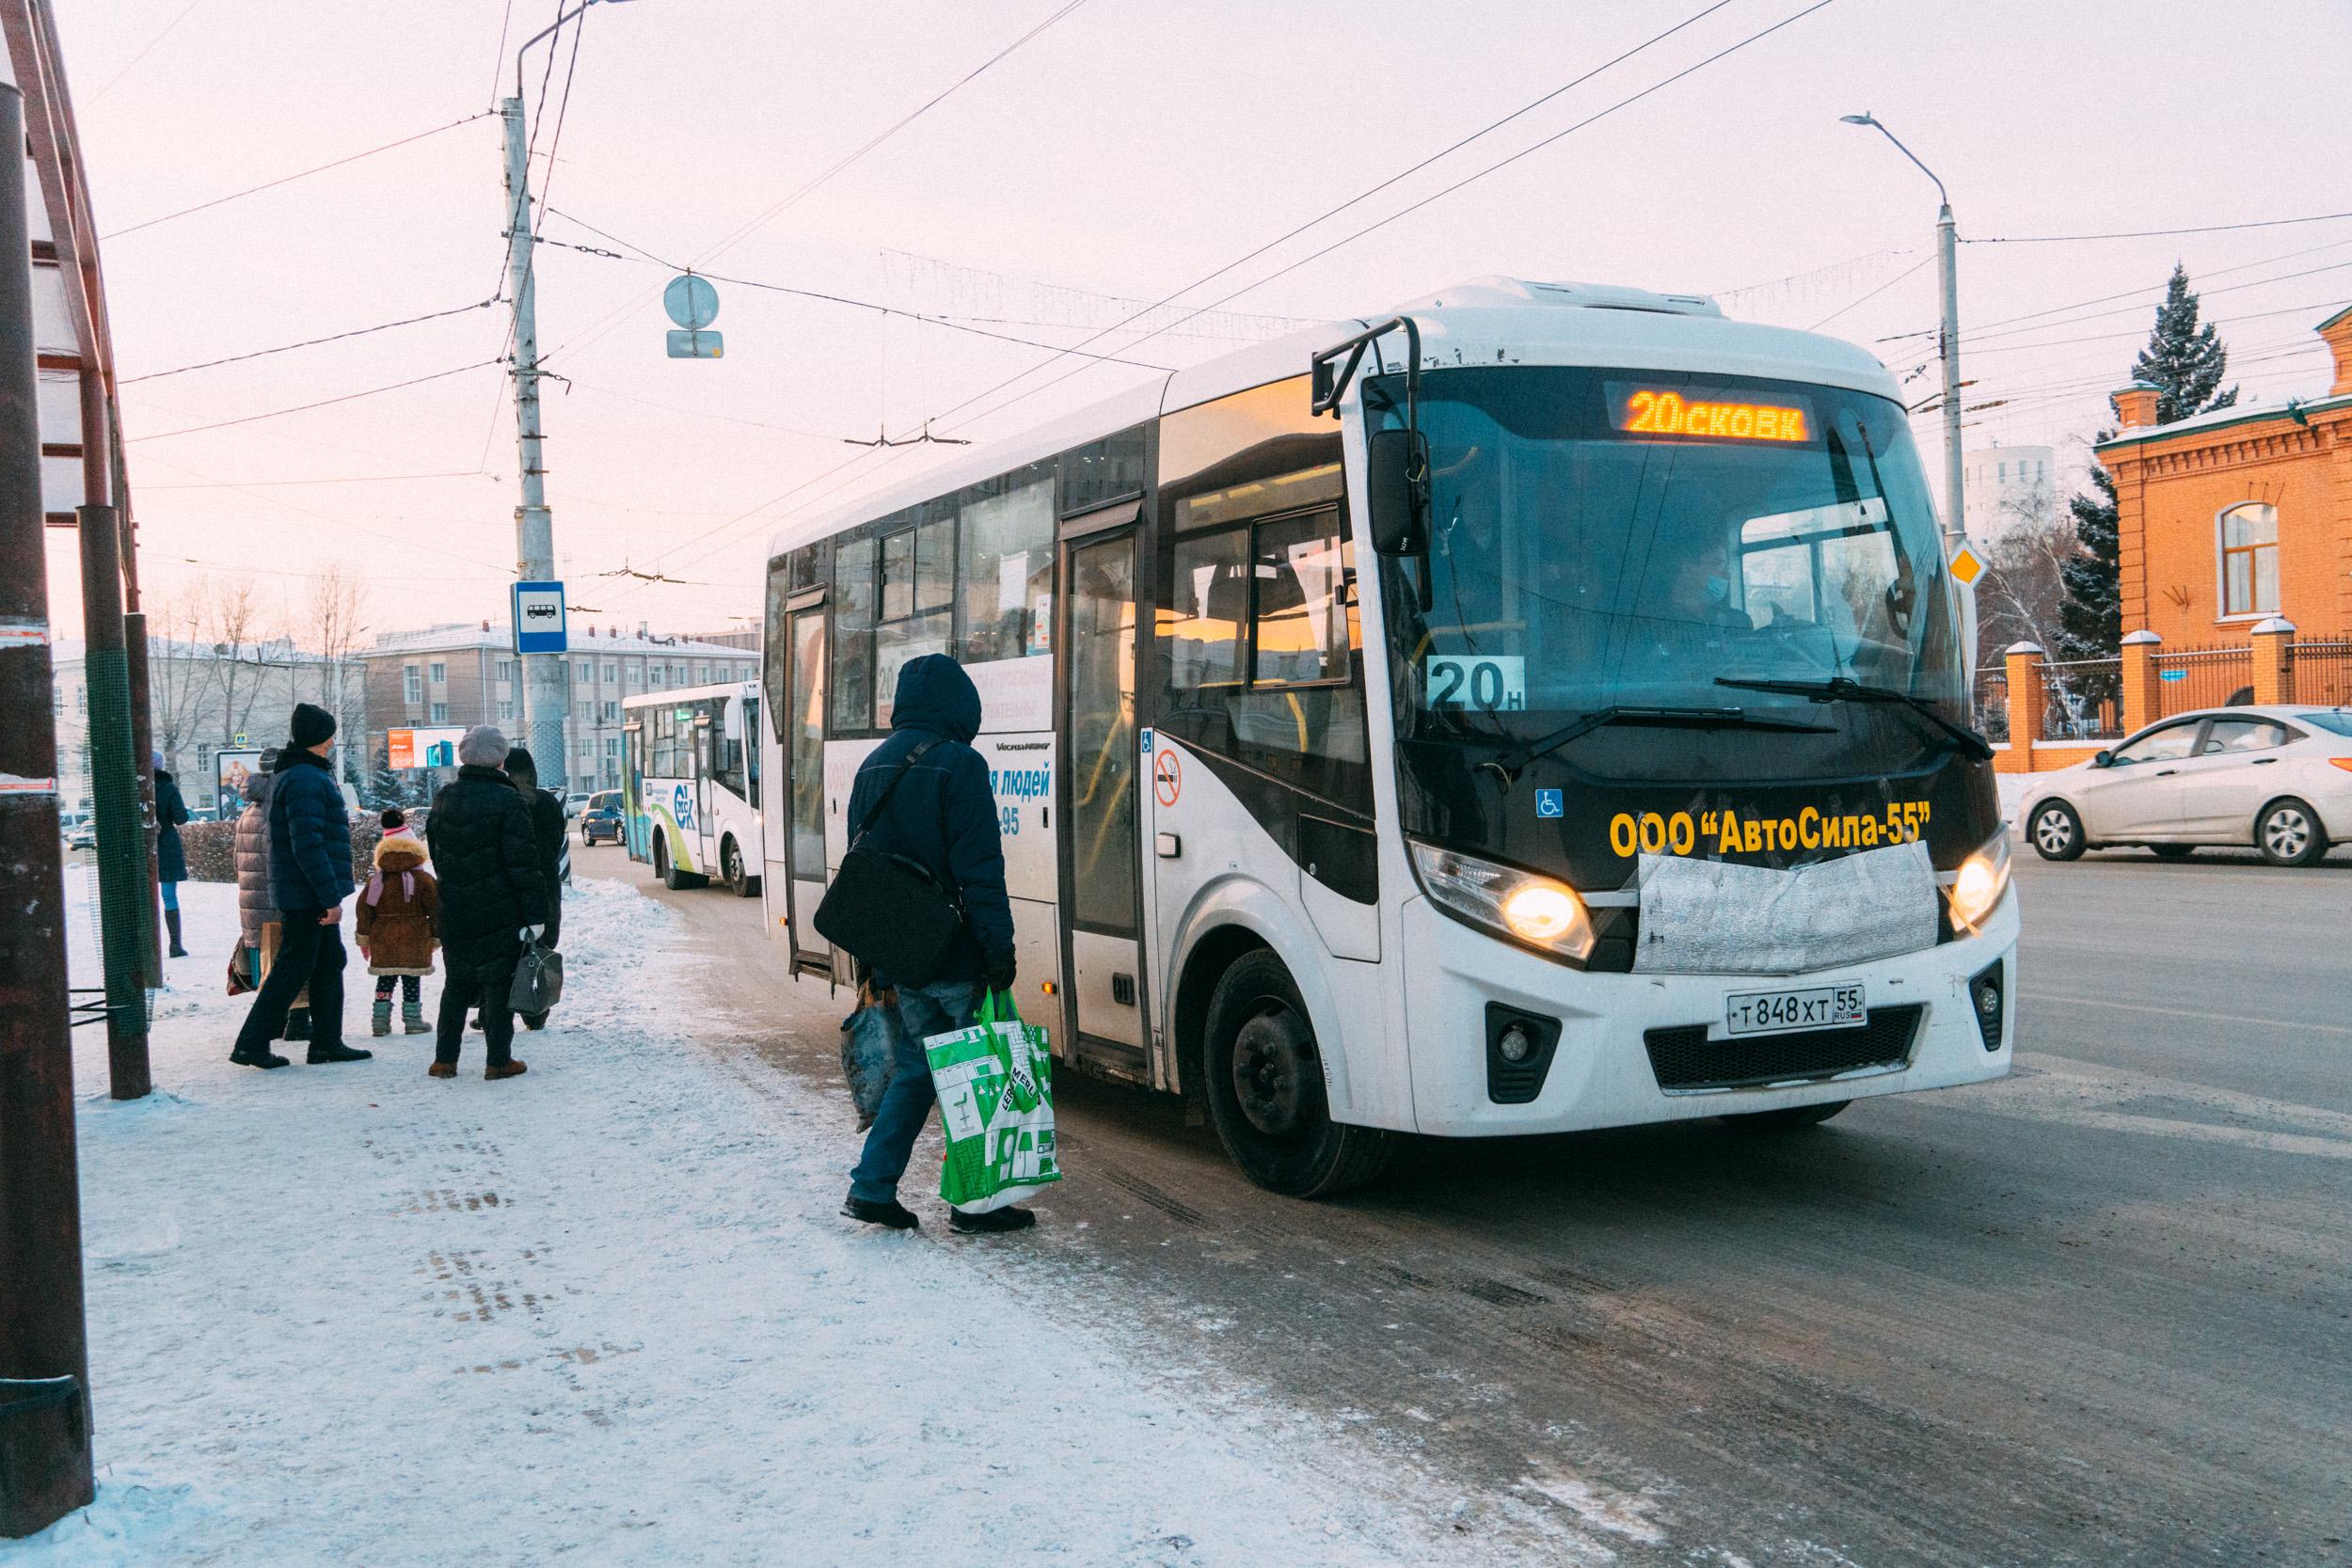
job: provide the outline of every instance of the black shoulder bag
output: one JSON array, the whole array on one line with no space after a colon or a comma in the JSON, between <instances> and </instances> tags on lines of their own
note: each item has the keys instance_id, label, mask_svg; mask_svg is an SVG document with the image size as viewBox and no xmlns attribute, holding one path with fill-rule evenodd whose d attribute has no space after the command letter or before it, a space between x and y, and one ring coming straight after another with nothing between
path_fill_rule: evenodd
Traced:
<instances>
[{"instance_id":1,"label":"black shoulder bag","mask_svg":"<svg viewBox=\"0 0 2352 1568\"><path fill-rule=\"evenodd\" d=\"M857 826L835 876L813 915L817 932L897 985L923 986L931 982L964 920L964 911L922 864L909 858L866 847L864 841L910 768L938 742L932 738L912 748L877 800Z\"/></svg>"}]
</instances>

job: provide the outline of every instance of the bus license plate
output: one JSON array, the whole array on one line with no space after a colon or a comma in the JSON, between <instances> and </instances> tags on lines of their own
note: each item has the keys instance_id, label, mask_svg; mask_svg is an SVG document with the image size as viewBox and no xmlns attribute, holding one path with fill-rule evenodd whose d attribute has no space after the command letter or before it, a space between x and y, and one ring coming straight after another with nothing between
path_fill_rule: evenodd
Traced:
<instances>
[{"instance_id":1,"label":"bus license plate","mask_svg":"<svg viewBox=\"0 0 2352 1568\"><path fill-rule=\"evenodd\" d=\"M1725 1006L1725 1033L1733 1037L1860 1025L1867 1022L1863 986L1857 982L1818 988L1729 994Z\"/></svg>"}]
</instances>

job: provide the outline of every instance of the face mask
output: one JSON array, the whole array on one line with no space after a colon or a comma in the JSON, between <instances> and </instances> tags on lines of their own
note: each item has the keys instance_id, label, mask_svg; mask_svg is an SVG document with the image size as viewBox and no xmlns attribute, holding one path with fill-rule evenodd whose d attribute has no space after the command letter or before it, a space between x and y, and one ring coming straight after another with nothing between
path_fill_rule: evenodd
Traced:
<instances>
[{"instance_id":1,"label":"face mask","mask_svg":"<svg viewBox=\"0 0 2352 1568\"><path fill-rule=\"evenodd\" d=\"M1705 594L1710 603L1723 603L1727 601L1729 585L1726 578L1721 576L1710 576L1705 582Z\"/></svg>"}]
</instances>

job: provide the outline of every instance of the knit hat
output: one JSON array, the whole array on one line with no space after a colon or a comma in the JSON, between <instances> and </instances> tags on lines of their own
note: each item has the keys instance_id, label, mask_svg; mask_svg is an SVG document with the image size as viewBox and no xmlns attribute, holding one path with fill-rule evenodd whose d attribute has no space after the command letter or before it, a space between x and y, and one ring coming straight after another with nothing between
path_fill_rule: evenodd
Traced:
<instances>
[{"instance_id":1,"label":"knit hat","mask_svg":"<svg viewBox=\"0 0 2352 1568\"><path fill-rule=\"evenodd\" d=\"M309 703L299 703L294 707L291 723L291 739L295 748L309 749L329 739L336 734L338 726L335 717L326 709Z\"/></svg>"},{"instance_id":2,"label":"knit hat","mask_svg":"<svg viewBox=\"0 0 2352 1568\"><path fill-rule=\"evenodd\" d=\"M505 761L511 748L508 739L496 725L481 724L469 729L459 742L456 754L461 765L501 768Z\"/></svg>"}]
</instances>

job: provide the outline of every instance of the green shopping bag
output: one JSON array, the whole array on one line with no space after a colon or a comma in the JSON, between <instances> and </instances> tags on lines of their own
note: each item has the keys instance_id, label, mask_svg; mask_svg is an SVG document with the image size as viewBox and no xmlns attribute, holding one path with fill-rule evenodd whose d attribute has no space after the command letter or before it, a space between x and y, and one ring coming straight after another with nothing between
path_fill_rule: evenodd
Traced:
<instances>
[{"instance_id":1,"label":"green shopping bag","mask_svg":"<svg viewBox=\"0 0 2352 1568\"><path fill-rule=\"evenodd\" d=\"M1022 1022L1010 996L984 995L973 1027L927 1037L924 1043L938 1099L947 1144L940 1194L950 1204L968 1212L983 1212L1024 1200L1060 1178L1056 1157L1056 1137L1046 1030Z\"/></svg>"}]
</instances>

